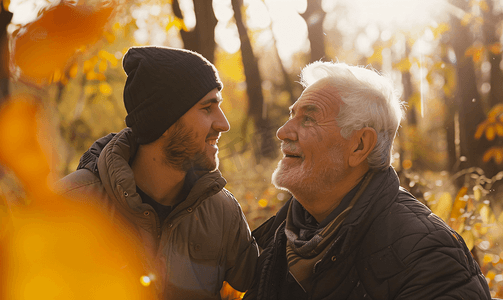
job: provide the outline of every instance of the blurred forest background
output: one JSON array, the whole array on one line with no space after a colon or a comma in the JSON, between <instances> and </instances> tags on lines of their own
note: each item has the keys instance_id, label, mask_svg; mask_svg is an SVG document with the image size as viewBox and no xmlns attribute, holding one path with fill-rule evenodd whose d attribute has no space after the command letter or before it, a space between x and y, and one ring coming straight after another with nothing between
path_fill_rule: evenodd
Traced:
<instances>
[{"instance_id":1,"label":"blurred forest background","mask_svg":"<svg viewBox=\"0 0 503 300\"><path fill-rule=\"evenodd\" d=\"M123 129L126 112L123 106L122 94L125 77L121 64L122 56L131 45L163 45L198 51L215 64L224 83L222 107L231 125L231 130L223 135L219 143L222 173L228 182L227 187L240 202L252 230L274 214L290 196L270 185L270 177L281 155L275 132L288 118L288 108L302 92L298 76L302 67L316 60L337 61L372 67L392 78L407 105L407 111L394 146L394 166L400 176L401 184L462 235L478 261L495 297L503 297L503 74L503 0L180 0L86 0L51 3L47 0L20 0L9 2L4 0L0 16L0 91L3 104L27 97L37 106L37 114L18 112L19 119L37 115L37 120L23 130L8 122L0 122L0 133L13 132L16 137L35 130L51 172L49 183L75 170L81 155L98 137ZM0 218L6 218L14 207L28 205L26 183L18 177L29 165L19 152L6 150L11 140L0 134L0 161L3 165L0 181Z\"/></svg>"}]
</instances>

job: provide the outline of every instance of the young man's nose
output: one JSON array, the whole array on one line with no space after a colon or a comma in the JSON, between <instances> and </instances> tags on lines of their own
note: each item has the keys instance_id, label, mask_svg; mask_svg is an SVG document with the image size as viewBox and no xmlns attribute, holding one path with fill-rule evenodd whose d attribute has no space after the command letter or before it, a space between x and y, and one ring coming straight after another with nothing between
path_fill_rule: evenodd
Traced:
<instances>
[{"instance_id":1,"label":"young man's nose","mask_svg":"<svg viewBox=\"0 0 503 300\"><path fill-rule=\"evenodd\" d=\"M217 114L217 115L213 123L213 129L219 132L226 132L230 130L230 125L225 115L221 109L219 107Z\"/></svg>"}]
</instances>

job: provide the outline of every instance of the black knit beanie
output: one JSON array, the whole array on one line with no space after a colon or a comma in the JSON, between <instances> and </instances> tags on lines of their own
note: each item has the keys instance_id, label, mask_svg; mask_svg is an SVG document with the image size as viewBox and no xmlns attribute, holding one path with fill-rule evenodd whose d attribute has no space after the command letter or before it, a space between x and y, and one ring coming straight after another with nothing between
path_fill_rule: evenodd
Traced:
<instances>
[{"instance_id":1,"label":"black knit beanie","mask_svg":"<svg viewBox=\"0 0 503 300\"><path fill-rule=\"evenodd\" d=\"M145 144L155 141L173 124L208 93L215 88L222 89L223 85L213 64L198 53L182 49L163 47L151 46L147 47L131 47L123 58L123 67L127 75L123 96L125 107L128 113L126 117L126 125L132 129L138 143Z\"/></svg>"}]
</instances>

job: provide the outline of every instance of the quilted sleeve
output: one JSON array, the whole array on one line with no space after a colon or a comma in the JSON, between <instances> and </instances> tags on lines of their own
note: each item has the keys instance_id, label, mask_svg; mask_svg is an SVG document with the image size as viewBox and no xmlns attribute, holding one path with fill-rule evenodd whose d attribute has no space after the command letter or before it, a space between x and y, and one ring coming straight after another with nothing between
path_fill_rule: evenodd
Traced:
<instances>
[{"instance_id":1,"label":"quilted sleeve","mask_svg":"<svg viewBox=\"0 0 503 300\"><path fill-rule=\"evenodd\" d=\"M233 220L228 229L228 236L226 262L225 280L236 290L243 292L250 288L255 273L255 269L258 258L258 248L254 238L252 236L246 219L239 205L230 192L224 190L225 193L231 198L235 208Z\"/></svg>"},{"instance_id":2,"label":"quilted sleeve","mask_svg":"<svg viewBox=\"0 0 503 300\"><path fill-rule=\"evenodd\" d=\"M401 260L404 266L403 270L394 276L396 280L390 281L389 289L396 289L397 293L395 299L470 299L491 299L489 289L485 279L467 247L461 236L451 229L439 218L431 213L427 218L436 229L418 239L412 236L404 238L412 241L416 240L413 245L409 245L411 251Z\"/></svg>"}]
</instances>

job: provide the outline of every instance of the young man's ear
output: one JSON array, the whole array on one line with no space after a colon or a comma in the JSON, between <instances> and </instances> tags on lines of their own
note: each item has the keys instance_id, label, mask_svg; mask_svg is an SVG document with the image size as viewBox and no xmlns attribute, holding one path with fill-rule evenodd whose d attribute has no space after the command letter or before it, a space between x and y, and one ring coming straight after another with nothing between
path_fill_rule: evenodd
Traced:
<instances>
[{"instance_id":1,"label":"young man's ear","mask_svg":"<svg viewBox=\"0 0 503 300\"><path fill-rule=\"evenodd\" d=\"M377 140L377 133L373 128L369 127L365 127L355 132L352 139L351 152L349 156L349 164L352 168L357 166L367 159L368 156L374 148L376 144Z\"/></svg>"}]
</instances>

